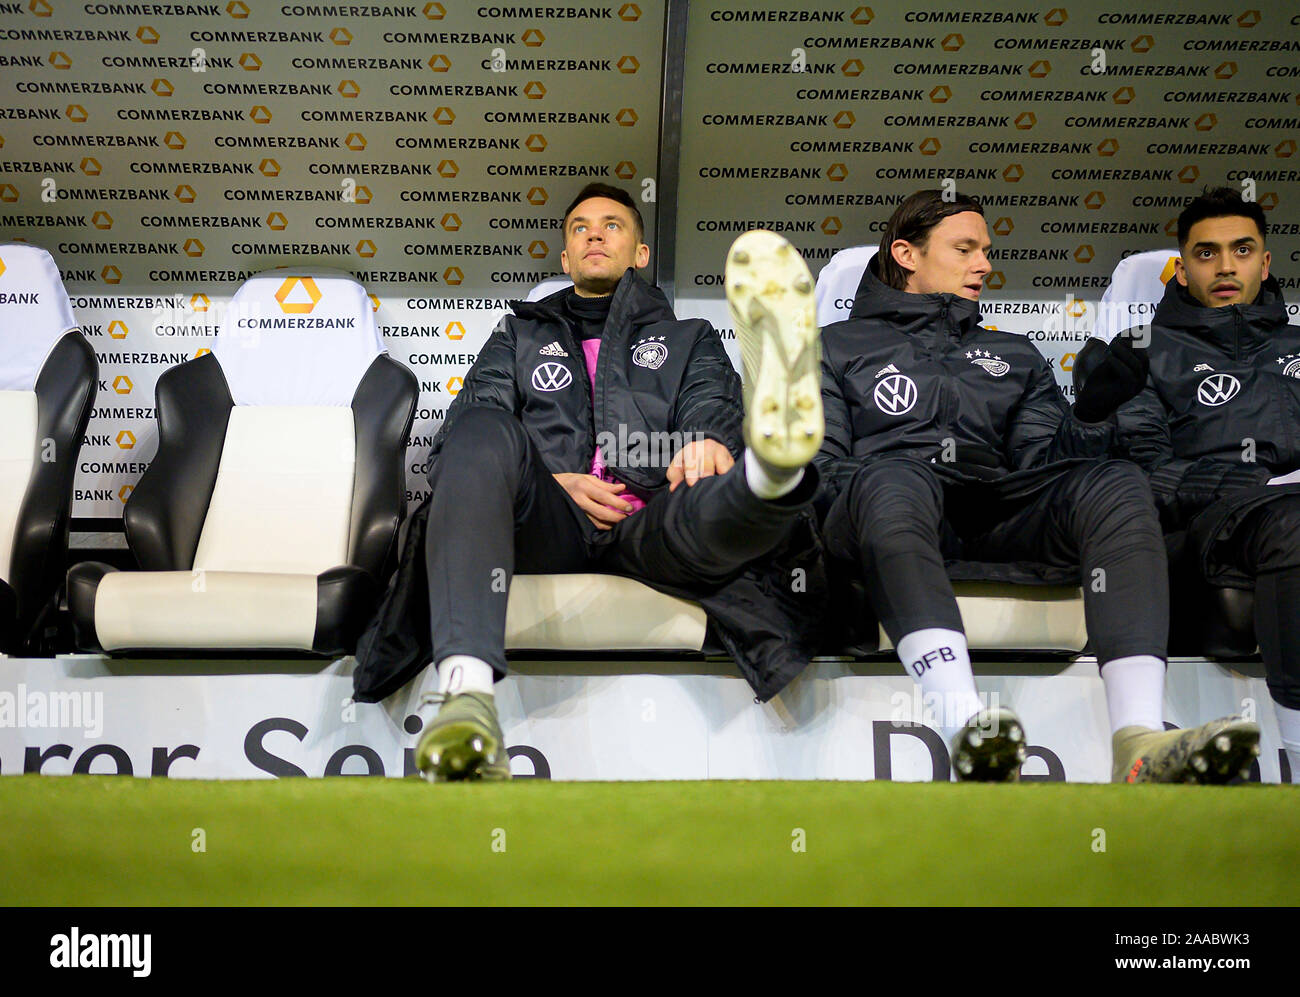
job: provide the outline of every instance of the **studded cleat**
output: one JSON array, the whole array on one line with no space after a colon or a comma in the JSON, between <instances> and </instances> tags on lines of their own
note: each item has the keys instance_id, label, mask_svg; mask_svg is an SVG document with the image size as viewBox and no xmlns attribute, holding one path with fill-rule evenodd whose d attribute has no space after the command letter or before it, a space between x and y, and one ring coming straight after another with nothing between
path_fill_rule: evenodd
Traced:
<instances>
[{"instance_id":1,"label":"studded cleat","mask_svg":"<svg viewBox=\"0 0 1300 997\"><path fill-rule=\"evenodd\" d=\"M1020 767L1026 759L1026 742L1023 727L1017 715L1008 708L982 710L970 718L954 738L951 751L954 770L958 781L1001 782L1017 782L1020 777Z\"/></svg>"},{"instance_id":2,"label":"studded cleat","mask_svg":"<svg viewBox=\"0 0 1300 997\"><path fill-rule=\"evenodd\" d=\"M1256 723L1235 716L1217 720L1192 729L1161 732L1138 726L1124 727L1113 736L1113 782L1127 782L1224 784L1239 776L1249 776L1252 762L1260 753L1260 729Z\"/></svg>"},{"instance_id":3,"label":"studded cleat","mask_svg":"<svg viewBox=\"0 0 1300 997\"><path fill-rule=\"evenodd\" d=\"M726 261L726 292L742 356L745 409L745 441L760 461L774 468L790 470L806 466L819 451L825 431L821 395L821 348L812 277L800 254L783 237L764 230L754 230L741 235L732 245Z\"/></svg>"},{"instance_id":4,"label":"studded cleat","mask_svg":"<svg viewBox=\"0 0 1300 997\"><path fill-rule=\"evenodd\" d=\"M447 697L434 694L427 699L442 702L440 710L427 726L418 743L415 755L416 766L428 781L491 780L507 780L511 778L509 759L491 693L467 692Z\"/></svg>"}]
</instances>

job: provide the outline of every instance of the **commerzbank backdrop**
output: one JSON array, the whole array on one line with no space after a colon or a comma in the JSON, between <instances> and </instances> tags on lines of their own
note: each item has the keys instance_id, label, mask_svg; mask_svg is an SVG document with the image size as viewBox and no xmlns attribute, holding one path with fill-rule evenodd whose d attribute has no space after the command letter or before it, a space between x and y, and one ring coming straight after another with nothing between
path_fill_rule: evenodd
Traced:
<instances>
[{"instance_id":1,"label":"commerzbank backdrop","mask_svg":"<svg viewBox=\"0 0 1300 997\"><path fill-rule=\"evenodd\" d=\"M279 264L349 270L367 287L391 353L415 370L423 391L410 445L409 497L421 497L423 454L484 340L509 301L560 270L560 212L587 180L621 184L642 201L657 280L674 295L678 314L709 317L735 349L720 285L725 249L740 231L759 225L785 233L817 270L840 248L875 243L892 207L919 187L951 188L983 200L996 247L982 307L987 324L1028 334L1054 363L1063 386L1117 262L1129 254L1172 246L1176 213L1205 184L1229 183L1258 200L1269 215L1274 271L1291 298L1300 284L1300 8L1290 3L1013 3L978 11L957 3L841 4L654 2L583 6L453 3L129 3L20 0L0 7L0 241L26 240L51 250L100 361L101 385L77 482L76 517L115 518L154 451L153 386L160 372L211 347L225 302L246 276Z\"/></svg>"}]
</instances>

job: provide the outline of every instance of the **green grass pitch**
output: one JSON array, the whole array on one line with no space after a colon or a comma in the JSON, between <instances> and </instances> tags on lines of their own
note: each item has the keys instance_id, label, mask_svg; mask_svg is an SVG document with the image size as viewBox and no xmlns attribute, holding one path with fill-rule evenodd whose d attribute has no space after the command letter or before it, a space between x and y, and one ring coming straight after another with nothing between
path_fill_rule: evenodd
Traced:
<instances>
[{"instance_id":1,"label":"green grass pitch","mask_svg":"<svg viewBox=\"0 0 1300 997\"><path fill-rule=\"evenodd\" d=\"M1300 902L1300 796L1293 787L1088 786L1039 783L1003 786L822 782L556 783L530 780L484 785L430 785L414 780L351 778L224 782L85 776L0 778L0 807L5 826L0 854L0 902L7 905L536 904L1274 905Z\"/></svg>"}]
</instances>

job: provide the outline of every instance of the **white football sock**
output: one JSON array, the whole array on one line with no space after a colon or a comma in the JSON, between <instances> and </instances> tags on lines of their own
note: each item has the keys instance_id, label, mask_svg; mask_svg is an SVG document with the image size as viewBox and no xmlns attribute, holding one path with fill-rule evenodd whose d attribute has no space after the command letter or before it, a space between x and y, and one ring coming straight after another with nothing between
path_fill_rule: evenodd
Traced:
<instances>
[{"instance_id":1,"label":"white football sock","mask_svg":"<svg viewBox=\"0 0 1300 997\"><path fill-rule=\"evenodd\" d=\"M896 646L899 657L906 671L920 686L925 719L938 725L945 742L949 743L964 723L983 708L974 683L966 637L962 632L941 628L929 628L911 632L899 639Z\"/></svg>"},{"instance_id":2,"label":"white football sock","mask_svg":"<svg viewBox=\"0 0 1300 997\"><path fill-rule=\"evenodd\" d=\"M762 499L771 500L779 498L793 491L802 480L804 471L803 467L786 472L776 469L765 468L751 449L746 448L743 457L746 482L753 494Z\"/></svg>"},{"instance_id":3,"label":"white football sock","mask_svg":"<svg viewBox=\"0 0 1300 997\"><path fill-rule=\"evenodd\" d=\"M1285 707L1275 701L1274 705L1283 746L1290 764L1292 782L1300 782L1300 710Z\"/></svg>"},{"instance_id":4,"label":"white football sock","mask_svg":"<svg viewBox=\"0 0 1300 997\"><path fill-rule=\"evenodd\" d=\"M1139 655L1114 659L1103 664L1100 671L1104 683L1112 734L1127 726L1140 726L1163 732L1163 701L1166 667L1162 659L1149 655Z\"/></svg>"},{"instance_id":5,"label":"white football sock","mask_svg":"<svg viewBox=\"0 0 1300 997\"><path fill-rule=\"evenodd\" d=\"M446 657L437 665L438 679L438 692L447 695L472 692L492 694L495 675L491 665L481 659L472 656L456 654Z\"/></svg>"}]
</instances>

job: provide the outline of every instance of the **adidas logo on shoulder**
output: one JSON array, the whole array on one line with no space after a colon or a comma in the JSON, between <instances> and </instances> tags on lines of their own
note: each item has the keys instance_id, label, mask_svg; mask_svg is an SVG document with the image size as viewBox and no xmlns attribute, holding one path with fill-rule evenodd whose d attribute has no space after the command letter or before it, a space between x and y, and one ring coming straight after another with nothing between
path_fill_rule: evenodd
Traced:
<instances>
[{"instance_id":1,"label":"adidas logo on shoulder","mask_svg":"<svg viewBox=\"0 0 1300 997\"><path fill-rule=\"evenodd\" d=\"M895 374L900 373L899 369L892 363L877 372L874 377L877 379L886 374L894 373Z\"/></svg>"},{"instance_id":2,"label":"adidas logo on shoulder","mask_svg":"<svg viewBox=\"0 0 1300 997\"><path fill-rule=\"evenodd\" d=\"M544 347L540 348L539 352L541 355L559 357L568 357L568 353L563 349L557 341L556 340Z\"/></svg>"}]
</instances>

